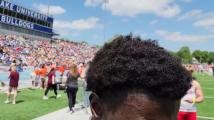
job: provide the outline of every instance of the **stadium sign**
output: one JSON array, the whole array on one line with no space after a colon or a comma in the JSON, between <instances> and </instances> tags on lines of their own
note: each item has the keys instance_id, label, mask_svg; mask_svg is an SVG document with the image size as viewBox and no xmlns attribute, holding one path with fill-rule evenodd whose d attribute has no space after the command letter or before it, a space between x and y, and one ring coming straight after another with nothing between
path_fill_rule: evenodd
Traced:
<instances>
[{"instance_id":1,"label":"stadium sign","mask_svg":"<svg viewBox=\"0 0 214 120\"><path fill-rule=\"evenodd\" d=\"M0 7L6 9L19 13L25 15L41 20L49 22L53 23L51 22L53 22L53 18L47 16L37 12L33 11L29 9L27 9L23 7L16 5L4 0L0 0Z\"/></svg>"},{"instance_id":2,"label":"stadium sign","mask_svg":"<svg viewBox=\"0 0 214 120\"><path fill-rule=\"evenodd\" d=\"M12 25L20 27L34 30L39 31L50 33L52 33L52 29L38 25L27 21L22 20L15 18L0 14L0 22L6 24Z\"/></svg>"}]
</instances>

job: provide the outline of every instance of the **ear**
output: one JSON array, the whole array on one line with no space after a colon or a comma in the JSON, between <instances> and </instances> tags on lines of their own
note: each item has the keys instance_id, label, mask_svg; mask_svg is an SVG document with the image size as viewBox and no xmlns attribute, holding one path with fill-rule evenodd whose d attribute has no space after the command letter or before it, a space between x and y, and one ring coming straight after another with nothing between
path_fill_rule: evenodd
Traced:
<instances>
[{"instance_id":1,"label":"ear","mask_svg":"<svg viewBox=\"0 0 214 120\"><path fill-rule=\"evenodd\" d=\"M92 120L101 120L101 119L103 116L104 107L102 101L96 93L93 93L91 94L89 100L90 98L90 104L92 115Z\"/></svg>"}]
</instances>

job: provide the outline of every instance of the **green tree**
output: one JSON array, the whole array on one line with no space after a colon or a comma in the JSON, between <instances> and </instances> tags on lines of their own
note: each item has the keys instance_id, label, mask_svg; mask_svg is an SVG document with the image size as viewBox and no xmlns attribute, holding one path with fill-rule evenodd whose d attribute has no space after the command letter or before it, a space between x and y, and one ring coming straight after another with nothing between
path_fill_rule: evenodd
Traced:
<instances>
[{"instance_id":1,"label":"green tree","mask_svg":"<svg viewBox=\"0 0 214 120\"><path fill-rule=\"evenodd\" d=\"M181 58L183 63L190 63L192 59L192 57L189 47L185 47L187 46L183 47L177 52L177 56L180 58Z\"/></svg>"},{"instance_id":2,"label":"green tree","mask_svg":"<svg viewBox=\"0 0 214 120\"><path fill-rule=\"evenodd\" d=\"M214 52L209 52L208 63L211 64L209 63L214 63Z\"/></svg>"},{"instance_id":3,"label":"green tree","mask_svg":"<svg viewBox=\"0 0 214 120\"><path fill-rule=\"evenodd\" d=\"M202 63L208 63L209 57L209 52L207 51L202 51Z\"/></svg>"},{"instance_id":4,"label":"green tree","mask_svg":"<svg viewBox=\"0 0 214 120\"><path fill-rule=\"evenodd\" d=\"M192 56L198 60L200 63L201 61L202 55L202 51L200 50L195 50L192 55Z\"/></svg>"},{"instance_id":5,"label":"green tree","mask_svg":"<svg viewBox=\"0 0 214 120\"><path fill-rule=\"evenodd\" d=\"M178 57L177 52L169 51L170 54L175 57Z\"/></svg>"},{"instance_id":6,"label":"green tree","mask_svg":"<svg viewBox=\"0 0 214 120\"><path fill-rule=\"evenodd\" d=\"M208 51L195 50L192 55L194 57L201 63L207 63L209 60L209 55Z\"/></svg>"},{"instance_id":7,"label":"green tree","mask_svg":"<svg viewBox=\"0 0 214 120\"><path fill-rule=\"evenodd\" d=\"M96 48L100 49L102 46L100 45L96 45Z\"/></svg>"}]
</instances>

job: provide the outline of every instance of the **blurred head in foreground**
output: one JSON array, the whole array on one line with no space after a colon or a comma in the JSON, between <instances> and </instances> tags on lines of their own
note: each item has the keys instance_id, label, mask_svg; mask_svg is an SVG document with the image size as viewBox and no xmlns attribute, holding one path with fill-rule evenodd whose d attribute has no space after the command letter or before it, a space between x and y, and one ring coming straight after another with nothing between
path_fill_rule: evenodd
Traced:
<instances>
[{"instance_id":1,"label":"blurred head in foreground","mask_svg":"<svg viewBox=\"0 0 214 120\"><path fill-rule=\"evenodd\" d=\"M187 90L191 87L191 76L187 70L182 66L181 61L169 54L164 48L160 47L156 41L146 40L142 40L138 37L126 36L119 36L111 42L104 45L104 47L99 50L90 65L87 75L88 90L92 91L92 95L90 97L91 110L93 115L91 120L176 120L181 98L185 95Z\"/></svg>"}]
</instances>

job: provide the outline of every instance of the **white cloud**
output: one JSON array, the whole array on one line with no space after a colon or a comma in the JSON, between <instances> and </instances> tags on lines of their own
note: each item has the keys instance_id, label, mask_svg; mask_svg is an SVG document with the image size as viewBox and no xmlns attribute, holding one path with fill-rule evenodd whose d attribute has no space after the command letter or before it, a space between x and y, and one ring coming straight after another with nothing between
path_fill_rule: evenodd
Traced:
<instances>
[{"instance_id":1,"label":"white cloud","mask_svg":"<svg viewBox=\"0 0 214 120\"><path fill-rule=\"evenodd\" d=\"M90 6L94 7L97 6L101 6L103 10L105 10L110 11L113 15L120 16L127 16L131 17L136 16L142 14L154 14L154 15L163 17L168 18L173 17L179 14L181 10L179 6L173 1L175 0L108 0L105 8L104 0L86 0L85 3L86 6Z\"/></svg>"},{"instance_id":2,"label":"white cloud","mask_svg":"<svg viewBox=\"0 0 214 120\"><path fill-rule=\"evenodd\" d=\"M60 34L60 36L65 36L69 35L70 32L67 30L62 29L58 29L54 31L58 34Z\"/></svg>"},{"instance_id":3,"label":"white cloud","mask_svg":"<svg viewBox=\"0 0 214 120\"><path fill-rule=\"evenodd\" d=\"M214 17L212 18L208 18L202 19L198 21L197 21L193 24L195 27L199 27L204 28L212 32L214 32Z\"/></svg>"},{"instance_id":4,"label":"white cloud","mask_svg":"<svg viewBox=\"0 0 214 120\"><path fill-rule=\"evenodd\" d=\"M152 20L149 24L153 25L159 22L159 20L155 19L156 20Z\"/></svg>"},{"instance_id":5,"label":"white cloud","mask_svg":"<svg viewBox=\"0 0 214 120\"><path fill-rule=\"evenodd\" d=\"M213 18L209 18L200 20L194 23L194 26L199 27L212 27L210 26L214 27L214 16Z\"/></svg>"},{"instance_id":6,"label":"white cloud","mask_svg":"<svg viewBox=\"0 0 214 120\"><path fill-rule=\"evenodd\" d=\"M201 19L214 17L214 11L204 12L203 10L199 9L194 9L192 10L187 12L180 16L179 16L177 20L180 20L178 21L183 20L197 20Z\"/></svg>"},{"instance_id":7,"label":"white cloud","mask_svg":"<svg viewBox=\"0 0 214 120\"><path fill-rule=\"evenodd\" d=\"M49 9L49 14L54 15L58 15L63 14L67 11L63 8L64 7L51 5L50 6L42 4L38 4L40 5L36 4L33 6L41 12L41 13L46 14L48 13L48 7Z\"/></svg>"},{"instance_id":8,"label":"white cloud","mask_svg":"<svg viewBox=\"0 0 214 120\"><path fill-rule=\"evenodd\" d=\"M75 20L71 21L59 20L55 20L54 22L54 26L53 24L54 29L56 32L57 33L61 35L59 36L68 36L68 35L73 37L77 37L80 36L80 33L85 30L90 30L96 28L100 29L101 24L99 22L99 18L95 17L88 17L90 18Z\"/></svg>"},{"instance_id":9,"label":"white cloud","mask_svg":"<svg viewBox=\"0 0 214 120\"><path fill-rule=\"evenodd\" d=\"M103 3L105 1L103 0L86 0L84 4L85 4L85 6L95 7Z\"/></svg>"},{"instance_id":10,"label":"white cloud","mask_svg":"<svg viewBox=\"0 0 214 120\"><path fill-rule=\"evenodd\" d=\"M200 9L195 9L193 10L192 10L184 14L179 17L178 18L179 21L182 20L194 19L198 19L202 17L203 13L204 12Z\"/></svg>"},{"instance_id":11,"label":"white cloud","mask_svg":"<svg viewBox=\"0 0 214 120\"><path fill-rule=\"evenodd\" d=\"M60 29L64 29L79 30L85 30L92 29L99 25L99 18L95 17L89 17L91 18L76 20L72 21L56 20L55 20L54 24L54 28Z\"/></svg>"},{"instance_id":12,"label":"white cloud","mask_svg":"<svg viewBox=\"0 0 214 120\"><path fill-rule=\"evenodd\" d=\"M177 20L179 21L184 20L189 20L193 21L193 26L198 27L199 27L203 28L212 32L214 31L214 11L204 12L203 10L199 9L196 9L192 10L186 13L179 17L178 18Z\"/></svg>"},{"instance_id":13,"label":"white cloud","mask_svg":"<svg viewBox=\"0 0 214 120\"><path fill-rule=\"evenodd\" d=\"M214 35L203 35L189 34L190 35L186 34L183 34L179 32L170 32L163 30L158 30L154 32L161 37L166 40L173 41L179 41L192 42L201 41L205 41L209 40L214 39Z\"/></svg>"}]
</instances>

